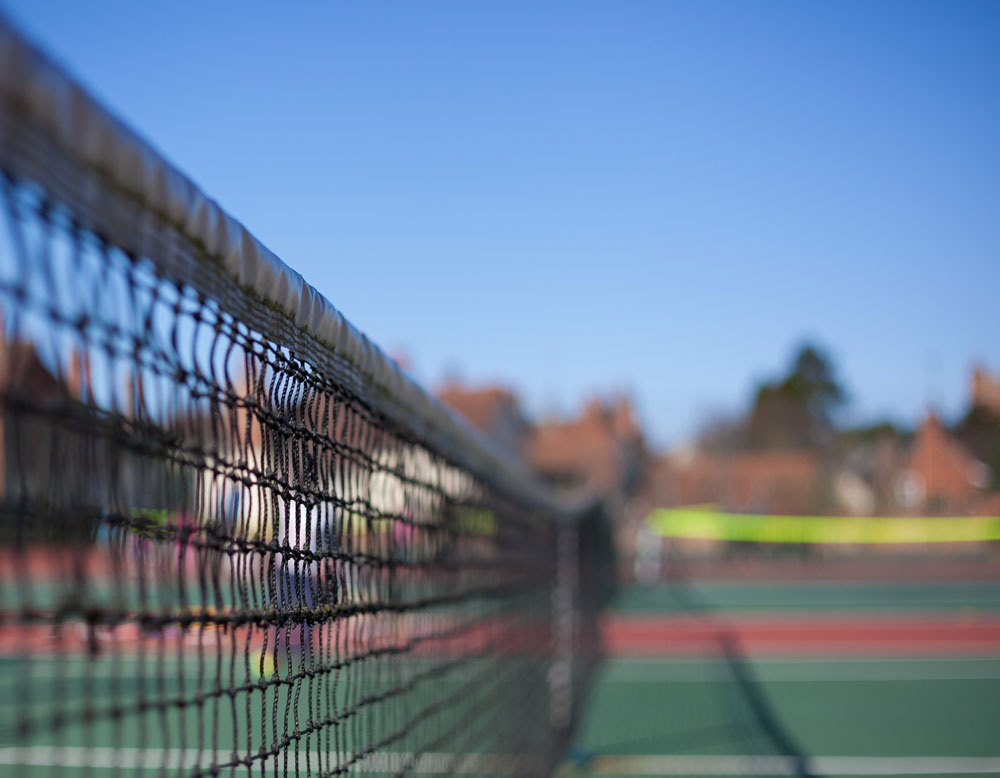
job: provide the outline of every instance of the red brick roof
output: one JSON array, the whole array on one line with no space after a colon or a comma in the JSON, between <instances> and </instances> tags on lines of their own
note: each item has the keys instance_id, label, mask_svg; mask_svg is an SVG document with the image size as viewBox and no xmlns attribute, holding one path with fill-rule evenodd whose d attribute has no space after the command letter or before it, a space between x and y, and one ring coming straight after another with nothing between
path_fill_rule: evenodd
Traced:
<instances>
[{"instance_id":1,"label":"red brick roof","mask_svg":"<svg viewBox=\"0 0 1000 778\"><path fill-rule=\"evenodd\" d=\"M913 446L904 465L906 471L919 477L927 506L931 510L937 508L946 512L955 510L964 511L969 501L979 496L985 484L977 482L983 467L957 441L948 434L936 416L930 412L918 428Z\"/></svg>"},{"instance_id":2,"label":"red brick roof","mask_svg":"<svg viewBox=\"0 0 1000 778\"><path fill-rule=\"evenodd\" d=\"M587 403L579 417L566 421L549 421L535 426L528 437L526 452L530 464L551 480L568 485L585 485L601 494L629 492L638 473L644 453L642 436L627 398L619 397L608 401L596 399Z\"/></svg>"},{"instance_id":3,"label":"red brick roof","mask_svg":"<svg viewBox=\"0 0 1000 778\"><path fill-rule=\"evenodd\" d=\"M469 424L487 434L492 434L494 427L501 415L517 408L517 399L511 391L498 387L489 387L473 389L450 384L438 391L437 396L440 401L463 417Z\"/></svg>"},{"instance_id":4,"label":"red brick roof","mask_svg":"<svg viewBox=\"0 0 1000 778\"><path fill-rule=\"evenodd\" d=\"M439 390L436 395L440 401L458 414L469 424L493 439L512 453L518 456L523 456L527 424L522 414L517 397L511 390L502 387L492 386L477 388L466 387L455 383L450 383Z\"/></svg>"},{"instance_id":5,"label":"red brick roof","mask_svg":"<svg viewBox=\"0 0 1000 778\"><path fill-rule=\"evenodd\" d=\"M972 379L971 402L973 406L979 405L990 409L1000 415L1000 377L994 377L984 368L978 367L973 370Z\"/></svg>"},{"instance_id":6,"label":"red brick roof","mask_svg":"<svg viewBox=\"0 0 1000 778\"><path fill-rule=\"evenodd\" d=\"M820 473L820 461L814 454L806 451L785 450L781 451L761 451L718 454L697 451L669 454L657 459L651 470L648 499L657 507L710 503L718 504L724 510L752 513L800 514L817 512L818 508L818 481Z\"/></svg>"}]
</instances>

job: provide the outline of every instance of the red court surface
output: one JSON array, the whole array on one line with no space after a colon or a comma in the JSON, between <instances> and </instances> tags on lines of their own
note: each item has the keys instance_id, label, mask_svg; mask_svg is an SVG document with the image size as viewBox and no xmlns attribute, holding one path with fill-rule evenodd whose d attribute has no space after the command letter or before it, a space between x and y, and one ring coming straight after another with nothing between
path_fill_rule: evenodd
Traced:
<instances>
[{"instance_id":1,"label":"red court surface","mask_svg":"<svg viewBox=\"0 0 1000 778\"><path fill-rule=\"evenodd\" d=\"M624 657L696 655L719 644L722 637L745 654L763 656L836 654L846 656L889 655L1000 655L1000 616L949 614L845 614L823 613L817 615L727 614L724 621L701 615L609 616L602 623L603 644L606 655Z\"/></svg>"}]
</instances>

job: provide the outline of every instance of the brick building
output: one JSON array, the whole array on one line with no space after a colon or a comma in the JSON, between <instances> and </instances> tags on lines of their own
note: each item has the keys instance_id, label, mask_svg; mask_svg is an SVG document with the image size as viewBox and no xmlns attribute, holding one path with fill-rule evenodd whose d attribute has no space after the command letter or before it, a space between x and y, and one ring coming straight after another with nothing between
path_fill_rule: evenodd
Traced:
<instances>
[{"instance_id":1,"label":"brick building","mask_svg":"<svg viewBox=\"0 0 1000 778\"><path fill-rule=\"evenodd\" d=\"M491 386L476 388L466 387L451 381L437 392L438 399L461 416L470 425L500 443L504 448L518 456L523 456L528 424L522 412L517 398L511 390L501 387Z\"/></svg>"},{"instance_id":2,"label":"brick building","mask_svg":"<svg viewBox=\"0 0 1000 778\"><path fill-rule=\"evenodd\" d=\"M978 366L973 370L971 381L971 405L986 408L993 411L996 415L1000 415L1000 377L991 375L985 368Z\"/></svg>"},{"instance_id":3,"label":"brick building","mask_svg":"<svg viewBox=\"0 0 1000 778\"><path fill-rule=\"evenodd\" d=\"M625 396L590 400L576 417L530 424L526 420L515 395L507 389L493 386L472 388L450 383L437 392L438 399L461 416L472 426L490 436L521 457L546 480L560 488L589 490L598 495L615 500L620 504L634 494L643 478L647 454L643 437L630 402Z\"/></svg>"},{"instance_id":4,"label":"brick building","mask_svg":"<svg viewBox=\"0 0 1000 778\"><path fill-rule=\"evenodd\" d=\"M645 444L630 402L625 396L618 396L609 400L593 399L586 404L579 416L566 420L546 421L532 427L527 437L526 456L530 464L548 480L556 484L574 487L585 486L602 495L613 495L626 499L635 493L642 476L646 458Z\"/></svg>"},{"instance_id":5,"label":"brick building","mask_svg":"<svg viewBox=\"0 0 1000 778\"><path fill-rule=\"evenodd\" d=\"M808 514L816 511L819 495L820 462L817 456L807 451L747 451L724 453L705 452L692 447L677 450L657 457L651 467L644 494L652 507L667 507L710 503L727 512L771 514Z\"/></svg>"},{"instance_id":6,"label":"brick building","mask_svg":"<svg viewBox=\"0 0 1000 778\"><path fill-rule=\"evenodd\" d=\"M989 469L949 434L935 414L928 413L917 430L913 444L905 459L897 481L897 499L901 508L907 513L933 515L958 515L982 513L988 500Z\"/></svg>"}]
</instances>

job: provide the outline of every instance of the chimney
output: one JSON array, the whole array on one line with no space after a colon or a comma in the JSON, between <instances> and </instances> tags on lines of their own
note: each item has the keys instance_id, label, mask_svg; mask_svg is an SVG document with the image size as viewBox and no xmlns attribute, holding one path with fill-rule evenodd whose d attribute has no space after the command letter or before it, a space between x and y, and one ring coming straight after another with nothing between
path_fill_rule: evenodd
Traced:
<instances>
[{"instance_id":1,"label":"chimney","mask_svg":"<svg viewBox=\"0 0 1000 778\"><path fill-rule=\"evenodd\" d=\"M66 386L71 397L86 402L92 395L91 371L89 357L85 349L72 348L66 379Z\"/></svg>"}]
</instances>

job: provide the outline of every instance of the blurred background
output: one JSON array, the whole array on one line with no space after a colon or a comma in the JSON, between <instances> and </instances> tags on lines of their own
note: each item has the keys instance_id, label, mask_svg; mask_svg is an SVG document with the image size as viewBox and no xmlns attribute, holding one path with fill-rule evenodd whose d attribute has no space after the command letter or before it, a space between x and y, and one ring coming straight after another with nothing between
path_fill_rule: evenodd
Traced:
<instances>
[{"instance_id":1,"label":"blurred background","mask_svg":"<svg viewBox=\"0 0 1000 778\"><path fill-rule=\"evenodd\" d=\"M930 405L951 425L967 411L973 366L1000 371L995 290L1000 287L998 199L997 10L991 3L625 3L436 3L413 5L302 4L289 13L256 3L89 4L4 0L11 17L381 345L404 356L418 380L433 387L456 377L473 386L500 384L516 393L528 418L573 417L594 397L627 392L652 448L667 448L691 440L709 420L744 413L760 383L784 376L799 344L811 341L828 353L846 395L837 419L850 427L887 420L912 430Z\"/></svg>"},{"instance_id":2,"label":"blurred background","mask_svg":"<svg viewBox=\"0 0 1000 778\"><path fill-rule=\"evenodd\" d=\"M824 758L798 774L1000 773L1000 549L1000 14L1000 4L985 2L792 3L788 2L303 4L290 9L250 3L97 4L4 0L3 10L458 414L560 488L603 495L614 517L622 590L605 623L606 666L566 770L640 774L740 774L757 771L754 754ZM735 761L676 763L667 754L720 755Z\"/></svg>"}]
</instances>

